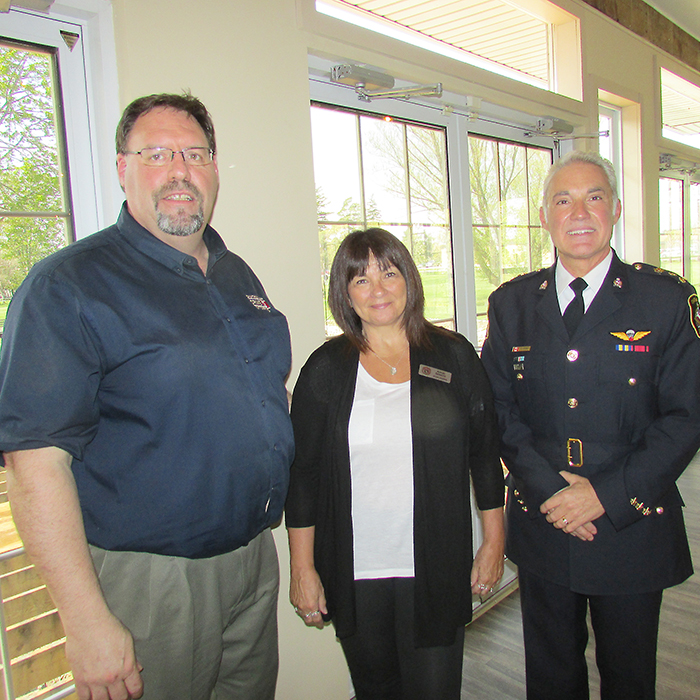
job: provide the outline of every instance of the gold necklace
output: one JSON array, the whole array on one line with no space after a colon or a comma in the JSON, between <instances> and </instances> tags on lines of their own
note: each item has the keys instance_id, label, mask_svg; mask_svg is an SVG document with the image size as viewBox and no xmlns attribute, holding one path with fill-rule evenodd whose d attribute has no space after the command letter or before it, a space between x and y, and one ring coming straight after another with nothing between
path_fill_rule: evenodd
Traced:
<instances>
[{"instance_id":1,"label":"gold necklace","mask_svg":"<svg viewBox=\"0 0 700 700\"><path fill-rule=\"evenodd\" d=\"M393 366L381 357L370 347L369 350L383 363L389 368L392 376L396 374L399 365L403 359L407 351L409 346L407 345L402 354L397 362L397 366Z\"/></svg>"}]
</instances>

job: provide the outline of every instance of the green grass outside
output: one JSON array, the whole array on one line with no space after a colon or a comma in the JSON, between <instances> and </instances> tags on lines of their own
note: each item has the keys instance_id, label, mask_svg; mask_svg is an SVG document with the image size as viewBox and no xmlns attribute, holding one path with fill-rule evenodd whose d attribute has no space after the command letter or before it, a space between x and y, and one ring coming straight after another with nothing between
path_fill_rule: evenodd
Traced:
<instances>
[{"instance_id":1,"label":"green grass outside","mask_svg":"<svg viewBox=\"0 0 700 700\"><path fill-rule=\"evenodd\" d=\"M443 270L421 270L421 277L423 282L426 300L426 317L430 319L448 318L454 315L453 302L453 287L450 272ZM476 288L477 310L481 313L486 313L488 297L495 288L478 275L475 281Z\"/></svg>"}]
</instances>

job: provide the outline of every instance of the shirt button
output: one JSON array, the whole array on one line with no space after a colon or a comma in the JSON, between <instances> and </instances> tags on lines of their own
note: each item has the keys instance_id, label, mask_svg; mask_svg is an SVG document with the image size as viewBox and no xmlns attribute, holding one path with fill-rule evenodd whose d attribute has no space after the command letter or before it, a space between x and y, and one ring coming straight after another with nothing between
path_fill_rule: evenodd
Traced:
<instances>
[{"instance_id":1,"label":"shirt button","mask_svg":"<svg viewBox=\"0 0 700 700\"><path fill-rule=\"evenodd\" d=\"M656 508L656 512L658 515L662 515L664 512L664 508L662 507L658 507Z\"/></svg>"},{"instance_id":2,"label":"shirt button","mask_svg":"<svg viewBox=\"0 0 700 700\"><path fill-rule=\"evenodd\" d=\"M264 408L265 406L265 401L263 400L262 399L261 403Z\"/></svg>"},{"instance_id":3,"label":"shirt button","mask_svg":"<svg viewBox=\"0 0 700 700\"><path fill-rule=\"evenodd\" d=\"M578 359L579 355L578 351L574 349L570 349L567 353L566 357L569 362L574 362Z\"/></svg>"},{"instance_id":4,"label":"shirt button","mask_svg":"<svg viewBox=\"0 0 700 700\"><path fill-rule=\"evenodd\" d=\"M249 363L249 359L248 358L244 358L245 363L247 364Z\"/></svg>"},{"instance_id":5,"label":"shirt button","mask_svg":"<svg viewBox=\"0 0 700 700\"><path fill-rule=\"evenodd\" d=\"M628 379L628 384L631 386L635 386L637 382L637 379L633 377Z\"/></svg>"},{"instance_id":6,"label":"shirt button","mask_svg":"<svg viewBox=\"0 0 700 700\"><path fill-rule=\"evenodd\" d=\"M579 402L576 398L568 398L567 403L568 407L573 409L577 407Z\"/></svg>"},{"instance_id":7,"label":"shirt button","mask_svg":"<svg viewBox=\"0 0 700 700\"><path fill-rule=\"evenodd\" d=\"M230 323L231 323L231 319L227 317L225 317L225 320Z\"/></svg>"}]
</instances>

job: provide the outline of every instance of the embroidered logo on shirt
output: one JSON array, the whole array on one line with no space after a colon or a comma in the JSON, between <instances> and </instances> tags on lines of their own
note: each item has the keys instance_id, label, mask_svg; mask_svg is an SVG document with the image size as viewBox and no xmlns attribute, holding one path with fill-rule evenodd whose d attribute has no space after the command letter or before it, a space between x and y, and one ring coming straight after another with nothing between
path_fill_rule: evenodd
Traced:
<instances>
[{"instance_id":1,"label":"embroidered logo on shirt","mask_svg":"<svg viewBox=\"0 0 700 700\"><path fill-rule=\"evenodd\" d=\"M446 371L421 364L419 367L419 374L423 376L447 383L451 383L451 373Z\"/></svg>"},{"instance_id":2,"label":"embroidered logo on shirt","mask_svg":"<svg viewBox=\"0 0 700 700\"><path fill-rule=\"evenodd\" d=\"M267 301L263 298L253 295L246 295L247 298L254 307L260 310L264 310L270 312L271 308Z\"/></svg>"}]
</instances>

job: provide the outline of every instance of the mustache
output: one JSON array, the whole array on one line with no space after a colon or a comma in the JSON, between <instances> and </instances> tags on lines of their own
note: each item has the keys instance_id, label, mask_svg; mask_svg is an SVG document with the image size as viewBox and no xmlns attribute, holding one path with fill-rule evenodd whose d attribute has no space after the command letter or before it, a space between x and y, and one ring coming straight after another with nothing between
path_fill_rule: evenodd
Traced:
<instances>
[{"instance_id":1,"label":"mustache","mask_svg":"<svg viewBox=\"0 0 700 700\"><path fill-rule=\"evenodd\" d=\"M201 203L203 198L200 190L191 182L183 180L181 181L174 180L165 184L156 191L153 196L155 202L166 196L172 192L186 190L192 194Z\"/></svg>"}]
</instances>

